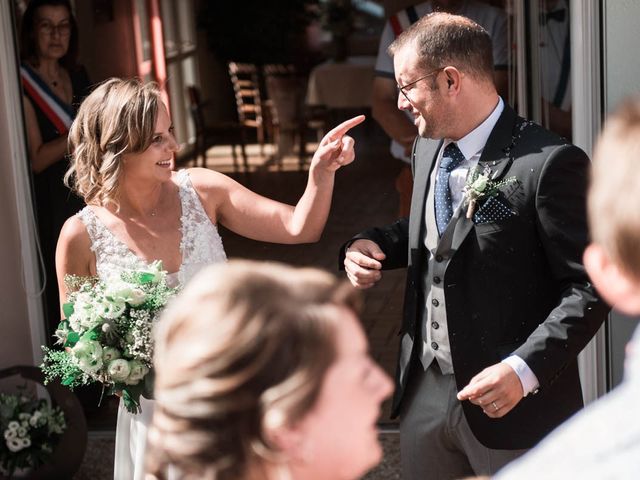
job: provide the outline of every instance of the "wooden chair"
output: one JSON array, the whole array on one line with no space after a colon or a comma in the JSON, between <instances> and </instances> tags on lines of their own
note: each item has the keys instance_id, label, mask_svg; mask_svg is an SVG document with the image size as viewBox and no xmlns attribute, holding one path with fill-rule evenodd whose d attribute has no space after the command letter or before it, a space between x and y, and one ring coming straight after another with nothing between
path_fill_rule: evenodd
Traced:
<instances>
[{"instance_id":1,"label":"wooden chair","mask_svg":"<svg viewBox=\"0 0 640 480\"><path fill-rule=\"evenodd\" d=\"M268 127L265 123L263 99L261 95L260 82L256 65L248 63L229 62L228 66L230 78L234 89L237 110L239 122L247 129L255 129L256 137L257 141L260 146L260 154L264 155L264 146L266 138L265 131Z\"/></svg>"},{"instance_id":2,"label":"wooden chair","mask_svg":"<svg viewBox=\"0 0 640 480\"><path fill-rule=\"evenodd\" d=\"M242 123L228 121L222 122L206 122L205 109L209 103L202 101L198 87L192 85L187 87L187 91L192 119L194 123L196 134L195 157L197 166L199 158L202 158L202 167L206 168L207 158L206 153L209 148L216 145L230 145L232 149L232 156L235 171L238 171L238 163L236 147L240 146L243 163L244 171L248 173L249 169L248 160L246 152L246 134L245 127Z\"/></svg>"}]
</instances>

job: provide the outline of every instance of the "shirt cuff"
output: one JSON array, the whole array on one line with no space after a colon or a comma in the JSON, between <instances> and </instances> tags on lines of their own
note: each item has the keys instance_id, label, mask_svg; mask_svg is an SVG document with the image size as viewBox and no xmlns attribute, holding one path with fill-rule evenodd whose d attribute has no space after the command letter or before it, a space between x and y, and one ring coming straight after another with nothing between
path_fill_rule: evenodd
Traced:
<instances>
[{"instance_id":1,"label":"shirt cuff","mask_svg":"<svg viewBox=\"0 0 640 480\"><path fill-rule=\"evenodd\" d=\"M512 355L501 361L510 366L515 372L520 379L525 397L530 393L535 393L539 387L539 382L536 376L524 361L518 355Z\"/></svg>"}]
</instances>

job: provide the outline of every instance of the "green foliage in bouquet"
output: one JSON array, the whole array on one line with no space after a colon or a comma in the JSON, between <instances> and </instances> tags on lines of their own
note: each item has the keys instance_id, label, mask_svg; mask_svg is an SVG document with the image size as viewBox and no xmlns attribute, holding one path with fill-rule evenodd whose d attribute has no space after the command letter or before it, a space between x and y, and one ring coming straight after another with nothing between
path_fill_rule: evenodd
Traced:
<instances>
[{"instance_id":1,"label":"green foliage in bouquet","mask_svg":"<svg viewBox=\"0 0 640 480\"><path fill-rule=\"evenodd\" d=\"M153 354L152 328L157 315L177 290L166 285L166 272L162 270L162 262L153 262L146 270L130 270L106 281L101 281L95 278L82 278L71 276L65 279L70 292L68 302L63 307L65 318L59 325L55 335L63 350L44 348L45 356L42 368L47 382L59 377L62 384L72 388L97 382L101 383L108 394L120 393L127 409L134 414L140 411L140 395L151 399L152 389L152 376L150 372Z\"/></svg>"},{"instance_id":2,"label":"green foliage in bouquet","mask_svg":"<svg viewBox=\"0 0 640 480\"><path fill-rule=\"evenodd\" d=\"M4 442L0 442L0 471L11 478L17 469L35 469L49 461L60 437L66 428L66 424L63 413L59 407L53 407L44 399L36 399L22 392L18 394L12 394L0 393L0 427L3 433Z\"/></svg>"}]
</instances>

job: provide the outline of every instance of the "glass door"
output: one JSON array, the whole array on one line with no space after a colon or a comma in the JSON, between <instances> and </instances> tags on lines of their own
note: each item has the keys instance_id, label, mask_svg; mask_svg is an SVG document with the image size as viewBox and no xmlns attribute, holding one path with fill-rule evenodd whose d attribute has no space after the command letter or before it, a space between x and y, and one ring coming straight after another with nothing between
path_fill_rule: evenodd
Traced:
<instances>
[{"instance_id":1,"label":"glass door","mask_svg":"<svg viewBox=\"0 0 640 480\"><path fill-rule=\"evenodd\" d=\"M523 117L531 119L572 142L591 155L595 139L601 127L602 119L601 82L600 9L598 2L587 2L564 0L507 0L506 7L510 20L510 40L514 50L509 68L510 85L515 86L515 91L510 89L509 101ZM606 327L603 327L578 358L585 402L590 402L606 392L609 384L607 366L608 360Z\"/></svg>"}]
</instances>

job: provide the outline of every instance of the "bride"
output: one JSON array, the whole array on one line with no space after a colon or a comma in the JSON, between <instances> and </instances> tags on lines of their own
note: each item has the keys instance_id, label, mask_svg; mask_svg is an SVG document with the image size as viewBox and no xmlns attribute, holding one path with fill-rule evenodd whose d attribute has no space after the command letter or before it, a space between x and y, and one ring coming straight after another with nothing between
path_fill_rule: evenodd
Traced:
<instances>
[{"instance_id":1,"label":"bride","mask_svg":"<svg viewBox=\"0 0 640 480\"><path fill-rule=\"evenodd\" d=\"M56 266L62 305L68 292L64 282L65 275L94 276L106 279L124 269L141 268L156 260L161 260L172 286L182 285L204 266L227 260L216 225L221 224L238 234L257 240L290 244L318 241L329 213L336 170L354 160L354 140L345 133L365 119L362 115L346 121L325 135L312 159L307 186L296 206L279 203L252 192L225 175L210 170L197 168L174 172L174 154L178 149L169 115L155 84L142 85L138 80L110 79L99 86L83 102L70 131L71 167L64 178L88 205L66 221L59 238L56 254ZM114 479L142 479L144 475L144 456L147 427L150 423L154 401L141 399L142 414L131 414L120 404L117 422Z\"/></svg>"}]
</instances>

